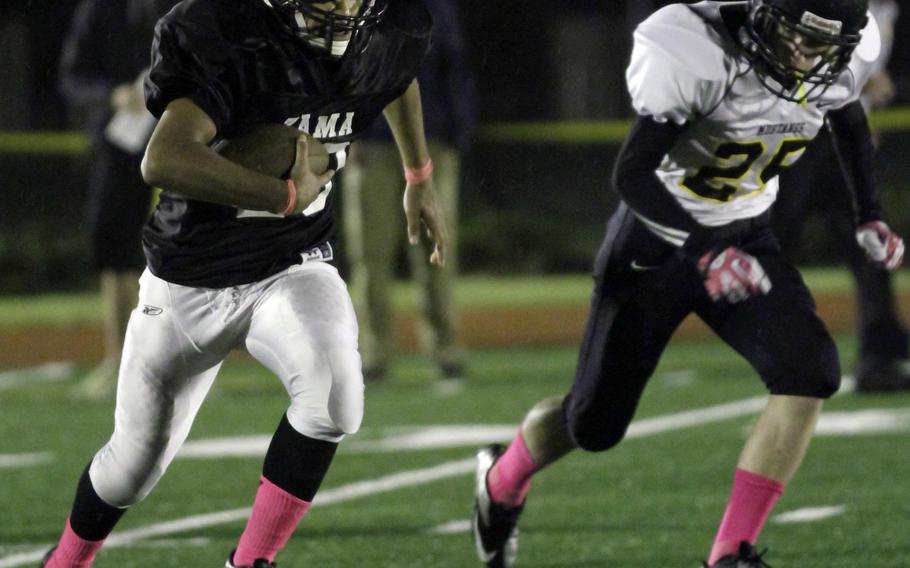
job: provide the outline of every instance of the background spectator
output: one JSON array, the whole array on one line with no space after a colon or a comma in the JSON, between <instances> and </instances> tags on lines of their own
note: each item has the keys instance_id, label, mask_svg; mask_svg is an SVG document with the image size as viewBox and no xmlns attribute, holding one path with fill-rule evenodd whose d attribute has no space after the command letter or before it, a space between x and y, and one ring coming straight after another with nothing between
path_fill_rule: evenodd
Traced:
<instances>
[{"instance_id":1,"label":"background spectator","mask_svg":"<svg viewBox=\"0 0 910 568\"><path fill-rule=\"evenodd\" d=\"M91 170L85 209L85 219L90 238L94 266L100 274L101 291L104 309L104 360L77 387L77 394L92 398L109 396L114 390L126 325L136 300L138 275L145 263L141 250L140 233L150 209L150 189L142 180L139 168L143 150L154 125L154 118L145 108L141 82L149 63L149 55L155 21L175 4L177 0L84 0L78 7L61 56L60 87L90 135L92 145Z\"/></svg>"},{"instance_id":2,"label":"background spectator","mask_svg":"<svg viewBox=\"0 0 910 568\"><path fill-rule=\"evenodd\" d=\"M461 377L463 370L463 352L457 337L457 310L452 298L457 271L459 186L461 177L461 159L468 149L476 118L476 86L467 56L465 40L456 5L450 0L424 0L434 19L431 50L418 75L424 114L425 129L434 165L434 181L444 210L449 231L449 252L445 268L429 270L427 263L430 248L406 247L410 270L419 287L421 323L419 329L421 348L431 356L443 378ZM347 238L353 297L360 323L364 375L367 380L381 379L386 375L395 349L393 328L394 316L391 294L398 254L404 242L403 215L399 195L405 183L397 149L385 122L377 121L366 136L353 145L349 162L343 174L344 224ZM432 247L432 241L423 240L424 247Z\"/></svg>"}]
</instances>

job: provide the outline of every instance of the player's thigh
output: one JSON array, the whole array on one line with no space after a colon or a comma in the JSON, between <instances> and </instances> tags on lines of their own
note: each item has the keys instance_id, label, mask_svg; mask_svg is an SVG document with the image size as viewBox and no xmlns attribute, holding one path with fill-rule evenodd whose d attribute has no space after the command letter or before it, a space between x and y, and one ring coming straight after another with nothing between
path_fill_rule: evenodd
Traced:
<instances>
[{"instance_id":1,"label":"player's thigh","mask_svg":"<svg viewBox=\"0 0 910 568\"><path fill-rule=\"evenodd\" d=\"M836 346L830 334L816 312L814 300L797 270L779 255L774 253L757 256L773 284L768 295L756 296L737 304L715 303L709 305L698 313L717 334L747 359L760 375L772 394L819 397L825 398L833 394L839 386L840 370Z\"/></svg>"},{"instance_id":2,"label":"player's thigh","mask_svg":"<svg viewBox=\"0 0 910 568\"><path fill-rule=\"evenodd\" d=\"M615 242L606 242L597 261L598 271L588 320L580 351L575 380L565 405L570 431L578 444L588 449L605 449L620 440L633 416L642 392L673 332L690 311L700 285L697 275L668 245L664 245L633 220L634 227L616 231Z\"/></svg>"},{"instance_id":3,"label":"player's thigh","mask_svg":"<svg viewBox=\"0 0 910 568\"><path fill-rule=\"evenodd\" d=\"M645 385L652 374L673 332L688 312L685 304L668 302L666 296L659 294L653 282L659 278L657 274L638 275L627 285L631 288L618 293L603 289L596 292L580 351L574 382L565 406L570 431L578 444L585 449L602 450L618 443L632 419Z\"/></svg>"},{"instance_id":4,"label":"player's thigh","mask_svg":"<svg viewBox=\"0 0 910 568\"><path fill-rule=\"evenodd\" d=\"M358 327L346 286L334 266L313 261L291 270L275 282L262 298L252 318L246 344L250 353L279 376L292 400L288 416L291 425L298 431L312 437L334 441L358 428L363 414L363 380L357 342Z\"/></svg>"},{"instance_id":5,"label":"player's thigh","mask_svg":"<svg viewBox=\"0 0 910 568\"><path fill-rule=\"evenodd\" d=\"M114 433L106 446L94 459L91 474L98 491L109 503L130 504L144 497L167 467L184 440L225 356L231 348L231 342L217 332L220 323L208 307L207 291L175 286L155 277L146 271L140 279L139 303L131 316L126 335L118 380Z\"/></svg>"},{"instance_id":6,"label":"player's thigh","mask_svg":"<svg viewBox=\"0 0 910 568\"><path fill-rule=\"evenodd\" d=\"M140 288L138 304L131 315L126 335L118 382L118 419L121 414L130 416L134 423L167 424L173 429L172 418L184 401L200 395L194 391L202 386L193 383L192 379L219 365L236 344L236 332L232 332L221 317L211 308L211 296L208 290L177 286L156 277L146 270L140 278Z\"/></svg>"}]
</instances>

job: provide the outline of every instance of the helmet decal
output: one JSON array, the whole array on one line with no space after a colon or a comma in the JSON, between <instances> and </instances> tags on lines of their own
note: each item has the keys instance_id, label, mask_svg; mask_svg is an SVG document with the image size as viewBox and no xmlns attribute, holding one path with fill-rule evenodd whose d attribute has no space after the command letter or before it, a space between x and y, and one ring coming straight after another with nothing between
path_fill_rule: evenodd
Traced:
<instances>
[{"instance_id":1,"label":"helmet decal","mask_svg":"<svg viewBox=\"0 0 910 568\"><path fill-rule=\"evenodd\" d=\"M841 33L844 24L840 21L826 19L816 15L811 12L807 11L802 14L801 23L802 25L809 29L813 29L825 34L836 35Z\"/></svg>"}]
</instances>

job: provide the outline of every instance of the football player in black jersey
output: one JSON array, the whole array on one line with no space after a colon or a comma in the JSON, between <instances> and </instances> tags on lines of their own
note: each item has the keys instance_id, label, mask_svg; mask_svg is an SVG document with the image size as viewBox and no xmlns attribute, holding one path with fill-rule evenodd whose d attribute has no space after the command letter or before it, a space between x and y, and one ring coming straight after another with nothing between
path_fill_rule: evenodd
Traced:
<instances>
[{"instance_id":1,"label":"football player in black jersey","mask_svg":"<svg viewBox=\"0 0 910 568\"><path fill-rule=\"evenodd\" d=\"M291 398L266 455L250 519L226 565L231 568L271 566L312 501L342 437L359 429L363 410L363 389L355 316L346 288L332 263L333 208L332 175L344 165L347 146L381 113L395 134L407 180L404 202L409 240L416 244L421 223L435 243L431 263L444 264L446 233L432 184L432 165L424 137L416 71L428 48L432 22L422 3L411 0L184 0L157 23L146 93L147 108L160 119L142 161L145 180L164 189L154 217L145 228L143 242L149 268L141 276L139 303L130 320L119 377L114 434L84 470L62 538L44 561L44 567L87 567L126 509L149 494L178 451L226 355L241 346L279 377ZM296 160L285 180L269 177L228 161L211 148L218 140L239 136L258 124L285 123L320 141L330 154L330 169L320 175L310 170L306 137L299 137Z\"/></svg>"}]
</instances>

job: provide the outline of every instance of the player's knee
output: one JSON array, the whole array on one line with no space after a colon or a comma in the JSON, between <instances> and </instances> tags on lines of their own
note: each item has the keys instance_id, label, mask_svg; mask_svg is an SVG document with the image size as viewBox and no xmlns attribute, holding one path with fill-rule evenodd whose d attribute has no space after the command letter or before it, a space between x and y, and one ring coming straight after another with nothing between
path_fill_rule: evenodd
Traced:
<instances>
[{"instance_id":1,"label":"player's knee","mask_svg":"<svg viewBox=\"0 0 910 568\"><path fill-rule=\"evenodd\" d=\"M829 374L821 378L818 382L816 393L813 395L819 398L826 399L832 396L839 390L841 383L841 377L840 373L835 374Z\"/></svg>"},{"instance_id":2,"label":"player's knee","mask_svg":"<svg viewBox=\"0 0 910 568\"><path fill-rule=\"evenodd\" d=\"M573 443L578 447L586 451L597 452L609 450L621 442L625 435L631 416L627 419L617 419L618 414L608 408L600 401L587 397L574 396L574 392L565 398L564 407L566 426Z\"/></svg>"},{"instance_id":3,"label":"player's knee","mask_svg":"<svg viewBox=\"0 0 910 568\"><path fill-rule=\"evenodd\" d=\"M592 452L600 452L608 450L614 447L624 438L627 424L618 424L610 421L600 412L576 412L567 416L569 434L574 444L581 449Z\"/></svg>"},{"instance_id":4,"label":"player's knee","mask_svg":"<svg viewBox=\"0 0 910 568\"><path fill-rule=\"evenodd\" d=\"M785 376L771 386L770 390L774 394L801 396L824 399L830 398L839 390L841 382L841 371L836 349L832 341L828 346L820 351L818 357L805 357L789 369Z\"/></svg>"},{"instance_id":5,"label":"player's knee","mask_svg":"<svg viewBox=\"0 0 910 568\"><path fill-rule=\"evenodd\" d=\"M625 429L600 430L591 428L576 427L570 429L570 434L576 446L586 451L593 452L600 452L608 450L619 444L624 437L625 433Z\"/></svg>"},{"instance_id":6,"label":"player's knee","mask_svg":"<svg viewBox=\"0 0 910 568\"><path fill-rule=\"evenodd\" d=\"M834 395L840 387L842 375L836 346L831 339L822 351L819 357L820 362L817 366L815 385L816 390L813 396L826 399Z\"/></svg>"},{"instance_id":7,"label":"player's knee","mask_svg":"<svg viewBox=\"0 0 910 568\"><path fill-rule=\"evenodd\" d=\"M826 373L816 372L809 375L794 375L794 378L798 377L799 380L793 380L789 381L784 384L772 386L770 390L771 394L780 395L799 396L823 399L831 398L838 390L841 382L840 373Z\"/></svg>"},{"instance_id":8,"label":"player's knee","mask_svg":"<svg viewBox=\"0 0 910 568\"><path fill-rule=\"evenodd\" d=\"M332 376L332 382L329 395L328 408L329 416L338 429L344 434L352 434L358 431L362 421L364 410L364 388L362 374L362 363L358 352L354 349L343 348L330 350L327 353Z\"/></svg>"},{"instance_id":9,"label":"player's knee","mask_svg":"<svg viewBox=\"0 0 910 568\"><path fill-rule=\"evenodd\" d=\"M131 507L145 499L150 493L164 472L164 467L157 464L146 467L141 467L141 459L134 468L127 464L132 460L123 461L107 459L104 453L110 451L106 446L94 459L90 469L90 474L95 491L104 502L114 507L121 508ZM115 463L122 464L117 467L111 467Z\"/></svg>"}]
</instances>

